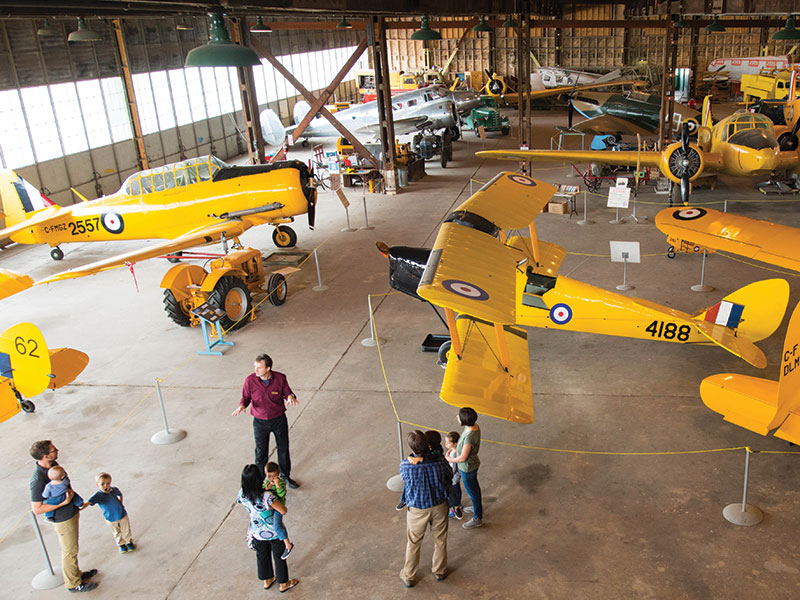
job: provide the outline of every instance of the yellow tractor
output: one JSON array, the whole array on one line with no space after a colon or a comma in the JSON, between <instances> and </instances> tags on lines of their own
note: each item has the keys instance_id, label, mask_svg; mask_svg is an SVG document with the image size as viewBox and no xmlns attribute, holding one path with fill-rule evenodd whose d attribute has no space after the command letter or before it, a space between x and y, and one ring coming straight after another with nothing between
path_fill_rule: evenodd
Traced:
<instances>
[{"instance_id":1,"label":"yellow tractor","mask_svg":"<svg viewBox=\"0 0 800 600\"><path fill-rule=\"evenodd\" d=\"M208 270L196 264L179 264L172 267L162 279L160 287L164 288L164 308L170 318L180 326L197 326L200 319L191 311L207 302L211 305L224 311L225 316L220 319L221 326L226 330L239 328L255 318L252 302L267 295L270 303L276 306L282 305L286 300L288 288L284 275L277 271L270 276L265 290L263 286L266 278L260 251L252 248L244 248L210 260Z\"/></svg>"}]
</instances>

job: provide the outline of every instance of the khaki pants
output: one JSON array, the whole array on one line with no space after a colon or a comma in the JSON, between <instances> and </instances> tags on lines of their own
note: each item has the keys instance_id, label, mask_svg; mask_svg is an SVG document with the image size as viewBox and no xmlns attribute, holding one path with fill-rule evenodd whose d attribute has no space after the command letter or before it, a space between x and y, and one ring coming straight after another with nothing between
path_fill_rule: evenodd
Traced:
<instances>
[{"instance_id":1,"label":"khaki pants","mask_svg":"<svg viewBox=\"0 0 800 600\"><path fill-rule=\"evenodd\" d=\"M405 580L414 583L418 567L421 545L428 523L430 525L434 543L434 549L432 563L432 572L436 575L445 575L447 571L447 536L449 524L448 517L448 506L445 502L431 508L425 509L420 509L409 507L407 511L407 543L405 565L399 576Z\"/></svg>"},{"instance_id":2,"label":"khaki pants","mask_svg":"<svg viewBox=\"0 0 800 600\"><path fill-rule=\"evenodd\" d=\"M61 549L61 556L63 576L66 588L74 588L82 583L82 578L81 571L78 565L78 557L79 547L78 543L79 529L79 512L67 521L57 523L53 523L55 530L58 536Z\"/></svg>"},{"instance_id":3,"label":"khaki pants","mask_svg":"<svg viewBox=\"0 0 800 600\"><path fill-rule=\"evenodd\" d=\"M128 516L127 514L117 521L108 522L110 526L117 545L125 545L132 542L132 535Z\"/></svg>"}]
</instances>

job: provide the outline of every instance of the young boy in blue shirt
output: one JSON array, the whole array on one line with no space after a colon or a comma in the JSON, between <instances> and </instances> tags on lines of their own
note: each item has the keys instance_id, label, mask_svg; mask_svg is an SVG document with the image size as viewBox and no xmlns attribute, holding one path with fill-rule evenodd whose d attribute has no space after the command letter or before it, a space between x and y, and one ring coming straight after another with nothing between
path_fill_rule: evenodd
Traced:
<instances>
[{"instance_id":1,"label":"young boy in blue shirt","mask_svg":"<svg viewBox=\"0 0 800 600\"><path fill-rule=\"evenodd\" d=\"M96 475L96 481L99 491L90 497L84 507L88 505L99 505L112 530L115 540L119 547L119 553L125 553L134 550L135 546L133 542L129 520L126 510L123 504L123 495L119 489L111 486L112 480L110 474L104 472Z\"/></svg>"}]
</instances>

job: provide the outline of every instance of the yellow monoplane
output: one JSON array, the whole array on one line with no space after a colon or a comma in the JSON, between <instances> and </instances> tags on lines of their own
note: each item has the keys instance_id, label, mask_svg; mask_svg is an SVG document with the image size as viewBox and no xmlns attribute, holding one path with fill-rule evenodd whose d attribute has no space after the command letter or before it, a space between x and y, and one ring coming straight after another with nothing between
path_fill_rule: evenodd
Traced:
<instances>
[{"instance_id":1,"label":"yellow monoplane","mask_svg":"<svg viewBox=\"0 0 800 600\"><path fill-rule=\"evenodd\" d=\"M764 436L777 427L774 436L800 445L800 303L791 316L785 339L778 382L740 374L718 374L706 378L701 382L700 391L703 402L710 409L723 415L724 420Z\"/></svg>"},{"instance_id":2,"label":"yellow monoplane","mask_svg":"<svg viewBox=\"0 0 800 600\"><path fill-rule=\"evenodd\" d=\"M556 244L538 240L533 221L555 192L555 187L520 174L501 172L444 220L432 250L405 247L381 248L390 259L390 285L396 289L418 296L444 308L451 341L441 395L445 402L459 406L470 405L481 413L523 423L533 422L532 388L527 333L521 326L560 329L697 345L718 345L761 369L767 364L764 354L753 343L772 335L782 320L790 293L786 280L774 279L752 283L730 294L711 307L689 314L642 299L610 292L557 274L566 251ZM507 234L527 228L529 237Z\"/></svg>"},{"instance_id":3,"label":"yellow monoplane","mask_svg":"<svg viewBox=\"0 0 800 600\"><path fill-rule=\"evenodd\" d=\"M670 144L660 151L507 150L480 151L475 154L480 157L522 161L582 161L606 164L658 168L664 176L681 185L681 196L684 203L688 202L690 183L695 180L704 172L714 172L734 176L767 176L779 172L792 172L800 169L800 153L796 150L783 151L778 143L772 121L764 115L745 112L737 112L712 126L708 96L705 101L701 126L698 130L698 143L689 142L689 126L683 126L680 141Z\"/></svg>"},{"instance_id":4,"label":"yellow monoplane","mask_svg":"<svg viewBox=\"0 0 800 600\"><path fill-rule=\"evenodd\" d=\"M788 226L731 214L708 208L696 207L673 208L662 209L655 217L655 224L660 231L668 236L667 240L670 245L667 255L672 258L675 252L692 253L710 252L721 250L796 271L800 271L800 250L796 241L800 238L800 229Z\"/></svg>"},{"instance_id":5,"label":"yellow monoplane","mask_svg":"<svg viewBox=\"0 0 800 600\"><path fill-rule=\"evenodd\" d=\"M295 246L297 234L285 224L293 221L295 216L307 213L310 227L314 224L316 192L310 170L298 160L265 165L231 166L212 156L204 156L135 173L127 178L119 191L113 194L67 207L55 206L34 187L12 171L0 171L0 193L6 226L0 235L22 244L47 244L52 247L51 258L61 260L64 255L59 245L68 242L162 239L166 241L68 271L48 279L52 280L83 276L125 264L216 242L222 239L234 240L250 227L265 224L275 225L273 240L278 247Z\"/></svg>"},{"instance_id":6,"label":"yellow monoplane","mask_svg":"<svg viewBox=\"0 0 800 600\"><path fill-rule=\"evenodd\" d=\"M30 323L20 323L5 330L0 336L0 423L21 412L34 412L35 406L28 398L38 395L46 389L57 389L73 381L84 369L88 362L88 356L83 352L69 348L48 349L41 333L36 326Z\"/></svg>"}]
</instances>

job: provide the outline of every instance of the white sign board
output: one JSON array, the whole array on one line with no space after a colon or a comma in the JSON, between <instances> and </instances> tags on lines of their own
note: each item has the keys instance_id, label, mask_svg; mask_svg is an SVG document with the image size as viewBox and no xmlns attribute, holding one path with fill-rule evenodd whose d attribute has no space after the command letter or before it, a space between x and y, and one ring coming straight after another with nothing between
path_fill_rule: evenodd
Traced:
<instances>
[{"instance_id":1,"label":"white sign board","mask_svg":"<svg viewBox=\"0 0 800 600\"><path fill-rule=\"evenodd\" d=\"M617 177L616 180L616 187L627 187L628 185L628 178L624 177Z\"/></svg>"},{"instance_id":2,"label":"white sign board","mask_svg":"<svg viewBox=\"0 0 800 600\"><path fill-rule=\"evenodd\" d=\"M611 262L617 262L640 263L640 246L639 242L610 241Z\"/></svg>"},{"instance_id":3,"label":"white sign board","mask_svg":"<svg viewBox=\"0 0 800 600\"><path fill-rule=\"evenodd\" d=\"M338 154L335 152L326 152L326 159L328 164L328 168L329 174L340 174L340 167L338 159Z\"/></svg>"},{"instance_id":4,"label":"white sign board","mask_svg":"<svg viewBox=\"0 0 800 600\"><path fill-rule=\"evenodd\" d=\"M630 194L630 189L627 187L610 187L608 195L607 207L612 208L627 208L629 204Z\"/></svg>"}]
</instances>

